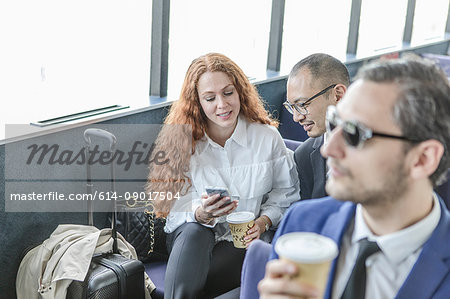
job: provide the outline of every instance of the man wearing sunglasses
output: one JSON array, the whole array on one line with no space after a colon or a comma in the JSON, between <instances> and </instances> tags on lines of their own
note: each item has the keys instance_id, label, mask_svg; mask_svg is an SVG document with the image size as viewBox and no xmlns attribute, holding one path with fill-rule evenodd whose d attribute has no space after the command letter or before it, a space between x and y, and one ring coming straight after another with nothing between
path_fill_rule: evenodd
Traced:
<instances>
[{"instance_id":1,"label":"man wearing sunglasses","mask_svg":"<svg viewBox=\"0 0 450 299\"><path fill-rule=\"evenodd\" d=\"M325 125L325 116L327 107L338 103L346 91L349 84L349 75L347 69L344 64L335 58L329 55L320 53L316 53L309 56L298 62L292 69L288 78L287 87L287 99L284 103L285 108L292 114L294 121L299 123L307 133L310 138L300 145L296 150L294 155L300 183L300 199L306 199L322 197L327 195L325 191L326 169L325 159L320 155L320 147L324 144L326 128Z\"/></svg>"},{"instance_id":2,"label":"man wearing sunglasses","mask_svg":"<svg viewBox=\"0 0 450 299\"><path fill-rule=\"evenodd\" d=\"M376 62L363 68L341 102L335 107L329 107L327 113L328 140L321 150L331 172L325 188L332 197L296 203L288 210L274 238L274 244L280 235L295 231L315 232L331 238L339 245L339 254L332 264L324 298L409 298L450 298L450 214L440 197L433 192L434 187L445 181L450 162L450 86L445 74L431 63L413 58L402 59ZM269 261L265 277L258 286L262 298L270 298L276 295L296 295L302 298L313 297L318 291L312 287L285 278L298 272L297 267L280 260ZM272 251L272 259L277 255Z\"/></svg>"}]
</instances>

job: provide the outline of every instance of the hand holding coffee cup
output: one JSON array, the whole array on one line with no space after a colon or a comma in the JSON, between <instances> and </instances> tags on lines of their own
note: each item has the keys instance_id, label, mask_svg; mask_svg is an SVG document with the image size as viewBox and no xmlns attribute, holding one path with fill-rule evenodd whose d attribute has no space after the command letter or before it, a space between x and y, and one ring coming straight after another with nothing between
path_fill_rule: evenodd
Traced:
<instances>
[{"instance_id":1,"label":"hand holding coffee cup","mask_svg":"<svg viewBox=\"0 0 450 299\"><path fill-rule=\"evenodd\" d=\"M269 229L272 225L272 223L269 217L265 215L261 215L261 216L257 218L254 220L255 224L252 228L248 230L247 235L245 238L246 244L247 249L251 243L255 240L260 239L261 235Z\"/></svg>"},{"instance_id":2,"label":"hand holding coffee cup","mask_svg":"<svg viewBox=\"0 0 450 299\"><path fill-rule=\"evenodd\" d=\"M245 212L235 212L230 214L226 217L226 221L228 222L233 239L233 243L236 248L247 248L247 242L244 238L247 236L248 230L252 228L255 224L254 223L255 215L251 212L243 211Z\"/></svg>"},{"instance_id":3,"label":"hand holding coffee cup","mask_svg":"<svg viewBox=\"0 0 450 299\"><path fill-rule=\"evenodd\" d=\"M298 270L296 274L289 277L291 279L303 284L309 285L315 287L319 292L319 296L323 296L327 283L330 266L332 261L338 254L338 248L334 241L327 237L313 233L305 232L296 232L283 235L276 241L275 250L281 259L294 264Z\"/></svg>"},{"instance_id":4,"label":"hand holding coffee cup","mask_svg":"<svg viewBox=\"0 0 450 299\"><path fill-rule=\"evenodd\" d=\"M321 295L318 289L313 286L296 281L289 278L298 274L299 269L296 265L288 261L280 259L275 259L268 262L266 265L265 278L258 283L258 290L261 299L280 297L280 296L298 298L317 298Z\"/></svg>"}]
</instances>

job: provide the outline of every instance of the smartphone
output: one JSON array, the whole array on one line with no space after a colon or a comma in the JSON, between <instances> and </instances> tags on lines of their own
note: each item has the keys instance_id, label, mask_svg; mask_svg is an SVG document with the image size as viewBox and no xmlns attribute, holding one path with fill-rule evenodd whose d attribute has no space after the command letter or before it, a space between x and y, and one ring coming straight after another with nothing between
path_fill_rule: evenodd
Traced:
<instances>
[{"instance_id":1,"label":"smartphone","mask_svg":"<svg viewBox=\"0 0 450 299\"><path fill-rule=\"evenodd\" d=\"M205 188L207 194L210 196L217 194L221 195L220 196L218 200L222 199L224 197L228 197L231 199L228 201L223 205L221 207L227 206L227 205L231 204L232 201L235 200L229 193L227 188L223 187L215 187L211 186Z\"/></svg>"}]
</instances>

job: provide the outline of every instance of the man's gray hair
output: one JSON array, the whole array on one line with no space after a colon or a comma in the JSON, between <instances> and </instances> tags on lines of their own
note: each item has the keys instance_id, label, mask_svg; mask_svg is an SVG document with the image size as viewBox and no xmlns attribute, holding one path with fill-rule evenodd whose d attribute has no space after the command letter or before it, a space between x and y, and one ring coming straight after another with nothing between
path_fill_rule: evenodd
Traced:
<instances>
[{"instance_id":1,"label":"man's gray hair","mask_svg":"<svg viewBox=\"0 0 450 299\"><path fill-rule=\"evenodd\" d=\"M398 85L398 98L393 108L392 115L395 122L400 128L405 136L422 141L433 139L438 140L444 147L444 153L437 170L429 177L435 187L445 182L450 163L449 151L450 147L450 86L449 81L444 72L432 62L416 56L408 56L404 58L393 60L378 60L361 68L355 78L380 83L393 83Z\"/></svg>"},{"instance_id":2,"label":"man's gray hair","mask_svg":"<svg viewBox=\"0 0 450 299\"><path fill-rule=\"evenodd\" d=\"M320 81L324 88L332 84L342 84L348 86L350 82L349 74L347 68L342 62L335 58L327 54L321 53L315 53L303 59L296 64L292 69L289 75L289 78L292 78L296 76L300 70L305 69L309 70L314 80Z\"/></svg>"}]
</instances>

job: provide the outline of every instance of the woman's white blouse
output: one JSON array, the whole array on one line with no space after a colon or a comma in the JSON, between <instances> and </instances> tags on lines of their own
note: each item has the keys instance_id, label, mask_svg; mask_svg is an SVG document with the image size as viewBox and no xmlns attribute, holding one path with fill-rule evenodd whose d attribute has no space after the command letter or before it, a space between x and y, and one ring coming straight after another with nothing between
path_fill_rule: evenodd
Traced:
<instances>
[{"instance_id":1,"label":"woman's white blouse","mask_svg":"<svg viewBox=\"0 0 450 299\"><path fill-rule=\"evenodd\" d=\"M240 197L237 211L250 211L254 213L256 218L262 215L269 216L274 226L278 225L285 211L291 204L299 199L299 183L292 151L287 149L277 129L272 126L247 121L245 117L239 116L237 125L233 134L226 142L224 147L217 144L206 135L196 143L195 152L191 158L189 175L193 184L187 195L181 197L174 205L167 219L165 230L168 234L186 222L196 222L194 215L195 210L201 205L201 196L207 186L227 187L231 195ZM212 227L217 241L225 240L232 241L228 226L223 215L216 222L208 227Z\"/></svg>"}]
</instances>

